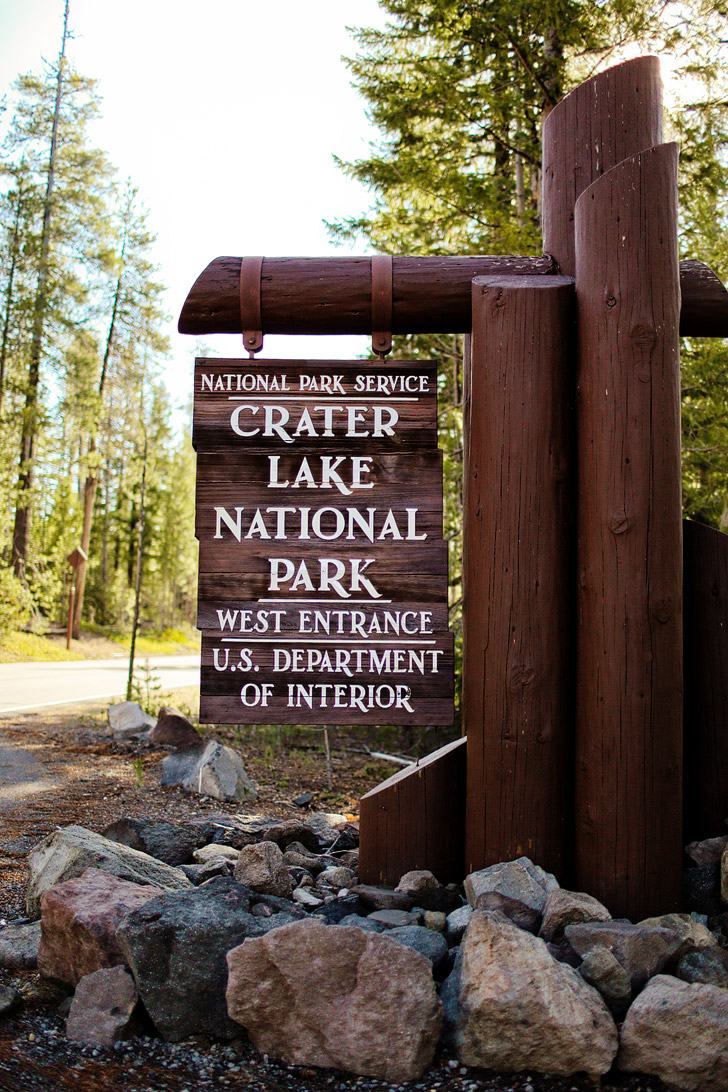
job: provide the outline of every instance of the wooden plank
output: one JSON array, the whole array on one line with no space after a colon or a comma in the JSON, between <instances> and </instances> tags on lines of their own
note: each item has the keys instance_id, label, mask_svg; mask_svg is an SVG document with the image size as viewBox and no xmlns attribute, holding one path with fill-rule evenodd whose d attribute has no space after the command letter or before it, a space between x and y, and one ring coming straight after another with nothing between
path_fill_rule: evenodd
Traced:
<instances>
[{"instance_id":1,"label":"wooden plank","mask_svg":"<svg viewBox=\"0 0 728 1092\"><path fill-rule=\"evenodd\" d=\"M574 282L556 278L476 278L473 284L473 322L470 399L469 458L464 531L465 563L463 705L468 744L468 774L465 864L468 871L524 854L564 879L568 859L570 756L573 735L572 680L573 646L573 485L570 336Z\"/></svg>"},{"instance_id":2,"label":"wooden plank","mask_svg":"<svg viewBox=\"0 0 728 1092\"><path fill-rule=\"evenodd\" d=\"M644 55L607 69L581 84L558 103L545 119L543 129L543 244L545 253L553 256L563 274L574 277L575 263L574 234L574 208L579 195L598 178L626 158L662 141L662 89L658 57Z\"/></svg>"},{"instance_id":3,"label":"wooden plank","mask_svg":"<svg viewBox=\"0 0 728 1092\"><path fill-rule=\"evenodd\" d=\"M577 396L578 472L578 634L576 748L576 885L600 898L614 915L635 920L681 908L682 816L682 574L678 256L677 241L677 145L650 148L614 167L581 195L576 206L576 287L579 322Z\"/></svg>"},{"instance_id":4,"label":"wooden plank","mask_svg":"<svg viewBox=\"0 0 728 1092\"><path fill-rule=\"evenodd\" d=\"M196 362L193 422L193 444L198 451L214 451L228 446L238 450L263 447L300 452L306 449L329 453L334 449L361 456L370 451L390 451L411 446L437 448L437 371L435 362L294 361L199 358Z\"/></svg>"},{"instance_id":5,"label":"wooden plank","mask_svg":"<svg viewBox=\"0 0 728 1092\"><path fill-rule=\"evenodd\" d=\"M398 772L362 797L360 803L360 843L359 874L361 882L396 885L403 874L413 869L429 869L443 883L462 881L464 874L463 850L465 818L466 740L462 737L439 749L417 763Z\"/></svg>"},{"instance_id":6,"label":"wooden plank","mask_svg":"<svg viewBox=\"0 0 728 1092\"><path fill-rule=\"evenodd\" d=\"M371 334L371 258L350 257L306 258L269 257L263 261L262 312L264 332L294 334ZM471 326L471 281L478 275L548 275L559 272L552 256L539 257L445 256L397 257L393 259L394 299L392 331L396 333L470 332ZM214 259L199 276L188 295L179 318L178 330L183 334L241 333L239 302L240 257L226 256ZM681 300L680 333L696 336L728 336L728 293L712 270L702 262L686 261L680 267ZM364 369L376 362L362 361Z\"/></svg>"},{"instance_id":7,"label":"wooden plank","mask_svg":"<svg viewBox=\"0 0 728 1092\"><path fill-rule=\"evenodd\" d=\"M728 536L713 528L684 519L684 660L685 682L684 715L684 838L686 842L725 834L728 815Z\"/></svg>"}]
</instances>

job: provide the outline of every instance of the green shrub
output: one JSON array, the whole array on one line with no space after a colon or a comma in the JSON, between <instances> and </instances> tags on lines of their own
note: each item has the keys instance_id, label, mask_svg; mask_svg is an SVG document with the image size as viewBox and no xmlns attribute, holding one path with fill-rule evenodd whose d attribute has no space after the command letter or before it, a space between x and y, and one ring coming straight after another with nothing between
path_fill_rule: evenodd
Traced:
<instances>
[{"instance_id":1,"label":"green shrub","mask_svg":"<svg viewBox=\"0 0 728 1092\"><path fill-rule=\"evenodd\" d=\"M4 635L13 630L20 629L28 625L33 607L33 601L30 592L14 575L9 569L0 569L0 635Z\"/></svg>"}]
</instances>

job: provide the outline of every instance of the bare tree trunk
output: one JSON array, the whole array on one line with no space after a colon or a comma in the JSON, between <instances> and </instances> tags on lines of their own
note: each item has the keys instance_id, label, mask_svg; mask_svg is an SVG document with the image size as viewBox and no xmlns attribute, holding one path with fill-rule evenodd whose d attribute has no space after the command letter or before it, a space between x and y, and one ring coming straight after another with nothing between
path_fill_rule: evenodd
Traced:
<instances>
[{"instance_id":1,"label":"bare tree trunk","mask_svg":"<svg viewBox=\"0 0 728 1092\"><path fill-rule=\"evenodd\" d=\"M1 415L5 388L5 376L9 336L9 331L12 308L14 278L17 261L22 202L22 183L19 178L15 220L10 251L10 264L8 274L6 301L5 311L3 323L2 340L0 347L0 413Z\"/></svg>"},{"instance_id":2,"label":"bare tree trunk","mask_svg":"<svg viewBox=\"0 0 728 1092\"><path fill-rule=\"evenodd\" d=\"M66 42L68 34L69 0L65 0L62 42L58 64L51 144L44 201L37 288L34 307L27 390L23 419L18 482L18 499L15 516L12 550L13 565L16 576L25 579L29 540L31 493L33 482L33 464L37 427L40 372L44 322L47 303L47 285L56 157L64 76Z\"/></svg>"}]
</instances>

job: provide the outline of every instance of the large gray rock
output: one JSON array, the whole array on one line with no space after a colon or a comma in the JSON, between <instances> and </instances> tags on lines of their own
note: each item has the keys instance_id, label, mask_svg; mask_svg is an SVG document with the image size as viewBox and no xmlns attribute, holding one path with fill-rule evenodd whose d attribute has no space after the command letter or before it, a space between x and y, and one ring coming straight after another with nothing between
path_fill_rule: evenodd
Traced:
<instances>
[{"instance_id":1,"label":"large gray rock","mask_svg":"<svg viewBox=\"0 0 728 1092\"><path fill-rule=\"evenodd\" d=\"M447 915L446 922L445 936L448 943L451 947L459 944L472 917L474 912L473 907L468 903Z\"/></svg>"},{"instance_id":2,"label":"large gray rock","mask_svg":"<svg viewBox=\"0 0 728 1092\"><path fill-rule=\"evenodd\" d=\"M164 821L125 817L110 824L102 833L108 839L145 853L173 866L190 863L195 850L205 844L206 838L205 833L200 827L189 823L175 824Z\"/></svg>"},{"instance_id":3,"label":"large gray rock","mask_svg":"<svg viewBox=\"0 0 728 1092\"><path fill-rule=\"evenodd\" d=\"M146 1009L162 1037L175 1042L195 1033L230 1039L239 1036L240 1030L228 1017L225 1003L226 953L249 937L257 937L304 914L281 900L255 893L231 878L219 877L189 891L162 895L124 918L117 932L119 945L130 967ZM261 903L274 911L268 918L252 913L256 905ZM281 913L282 904L291 909Z\"/></svg>"},{"instance_id":4,"label":"large gray rock","mask_svg":"<svg viewBox=\"0 0 728 1092\"><path fill-rule=\"evenodd\" d=\"M675 976L686 982L707 984L722 988L728 988L728 953L716 947L693 950L687 953L680 959L675 970Z\"/></svg>"},{"instance_id":5,"label":"large gray rock","mask_svg":"<svg viewBox=\"0 0 728 1092\"><path fill-rule=\"evenodd\" d=\"M567 1075L583 1071L596 1078L609 1070L617 1049L617 1027L598 993L583 981L574 969L551 958L544 941L520 929L499 913L476 911L467 927L456 965L445 989L450 1024L448 1038L463 1064L506 1071L534 1070L543 1073Z\"/></svg>"},{"instance_id":6,"label":"large gray rock","mask_svg":"<svg viewBox=\"0 0 728 1092\"><path fill-rule=\"evenodd\" d=\"M41 895L41 941L38 957L38 968L43 975L74 985L84 977L100 969L122 964L124 960L116 939L117 926L126 913L141 906L159 894L159 889L131 883L101 870L90 868L81 876L56 885Z\"/></svg>"},{"instance_id":7,"label":"large gray rock","mask_svg":"<svg viewBox=\"0 0 728 1092\"><path fill-rule=\"evenodd\" d=\"M88 867L94 867L134 883L150 885L165 890L185 889L192 885L184 873L142 852L120 844L79 826L69 826L46 837L32 849L28 857L29 881L26 897L26 910L29 917L35 919L40 918L40 897L42 893L57 884L81 875Z\"/></svg>"},{"instance_id":8,"label":"large gray rock","mask_svg":"<svg viewBox=\"0 0 728 1092\"><path fill-rule=\"evenodd\" d=\"M522 903L539 914L543 913L544 906L549 892L558 888L559 884L553 875L545 871L523 856L515 860L496 864L470 874L466 877L464 885L466 897L471 906L475 907L479 896L487 892L495 892Z\"/></svg>"},{"instance_id":9,"label":"large gray rock","mask_svg":"<svg viewBox=\"0 0 728 1092\"><path fill-rule=\"evenodd\" d=\"M66 1026L66 1034L70 1040L90 1046L108 1048L118 1041L129 1037L137 1031L134 1014L138 1001L138 993L132 977L124 967L118 966L99 970L82 978L79 982L72 1000Z\"/></svg>"},{"instance_id":10,"label":"large gray rock","mask_svg":"<svg viewBox=\"0 0 728 1092\"><path fill-rule=\"evenodd\" d=\"M593 949L599 947L608 948L629 975L633 992L639 992L650 978L662 971L681 949L684 940L677 932L657 926L638 925L621 921L570 924L565 930L565 937L577 954L583 958Z\"/></svg>"},{"instance_id":11,"label":"large gray rock","mask_svg":"<svg viewBox=\"0 0 728 1092\"><path fill-rule=\"evenodd\" d=\"M255 891L284 898L290 897L292 889L292 882L281 851L277 844L271 841L266 841L247 846L240 850L234 869L234 878Z\"/></svg>"},{"instance_id":12,"label":"large gray rock","mask_svg":"<svg viewBox=\"0 0 728 1092\"><path fill-rule=\"evenodd\" d=\"M726 1092L728 1088L728 991L709 985L689 984L667 975L659 975L652 979L630 1008L622 1028L620 1049L617 1061L618 1068L657 1076L671 1089L705 1092Z\"/></svg>"},{"instance_id":13,"label":"large gray rock","mask_svg":"<svg viewBox=\"0 0 728 1092\"><path fill-rule=\"evenodd\" d=\"M717 946L717 939L704 923L695 920L689 913L671 913L642 920L639 924L643 926L655 926L667 929L681 937L683 942L672 959L677 960L688 952L700 949L712 948Z\"/></svg>"},{"instance_id":14,"label":"large gray rock","mask_svg":"<svg viewBox=\"0 0 728 1092\"><path fill-rule=\"evenodd\" d=\"M242 758L230 748L217 741L209 741L168 755L162 762L162 775L161 782L163 786L180 785L187 791L211 797L218 800L239 802L252 801L257 798L257 792L245 769Z\"/></svg>"},{"instance_id":15,"label":"large gray rock","mask_svg":"<svg viewBox=\"0 0 728 1092\"><path fill-rule=\"evenodd\" d=\"M546 942L560 939L567 925L587 922L611 920L611 914L604 905L595 898L582 892L574 892L559 888L549 892L545 903L542 922L539 934Z\"/></svg>"},{"instance_id":16,"label":"large gray rock","mask_svg":"<svg viewBox=\"0 0 728 1092\"><path fill-rule=\"evenodd\" d=\"M0 967L11 970L31 970L37 968L37 960L41 937L41 931L40 920L31 923L9 924L0 930Z\"/></svg>"},{"instance_id":17,"label":"large gray rock","mask_svg":"<svg viewBox=\"0 0 728 1092\"><path fill-rule=\"evenodd\" d=\"M629 975L612 953L606 947L597 947L588 952L578 969L579 973L587 983L597 989L610 1011L617 1021L621 1021L628 1009L632 998L632 989Z\"/></svg>"},{"instance_id":18,"label":"large gray rock","mask_svg":"<svg viewBox=\"0 0 728 1092\"><path fill-rule=\"evenodd\" d=\"M144 712L138 702L127 701L113 705L108 708L108 716L109 724L116 738L123 739L137 736L150 730L155 724L155 719Z\"/></svg>"},{"instance_id":19,"label":"large gray rock","mask_svg":"<svg viewBox=\"0 0 728 1092\"><path fill-rule=\"evenodd\" d=\"M419 1077L432 1061L441 1026L441 1007L437 998L429 960L383 935L310 921L286 926L258 939L249 940L228 954L229 976L227 995L229 1015L245 1027L256 1048L292 1064L335 1068L399 1084Z\"/></svg>"}]
</instances>

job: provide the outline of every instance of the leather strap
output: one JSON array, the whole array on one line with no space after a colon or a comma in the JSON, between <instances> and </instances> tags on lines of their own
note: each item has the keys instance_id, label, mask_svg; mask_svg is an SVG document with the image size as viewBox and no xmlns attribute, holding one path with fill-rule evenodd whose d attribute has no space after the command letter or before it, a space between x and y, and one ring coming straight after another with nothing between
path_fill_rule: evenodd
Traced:
<instances>
[{"instance_id":1,"label":"leather strap","mask_svg":"<svg viewBox=\"0 0 728 1092\"><path fill-rule=\"evenodd\" d=\"M372 349L374 353L384 356L392 350L393 284L392 257L388 255L376 255L371 258L372 300Z\"/></svg>"},{"instance_id":2,"label":"leather strap","mask_svg":"<svg viewBox=\"0 0 728 1092\"><path fill-rule=\"evenodd\" d=\"M240 276L240 306L241 326L243 333L243 344L251 356L263 347L263 337L261 313L261 280L263 256L247 256L242 258Z\"/></svg>"}]
</instances>

